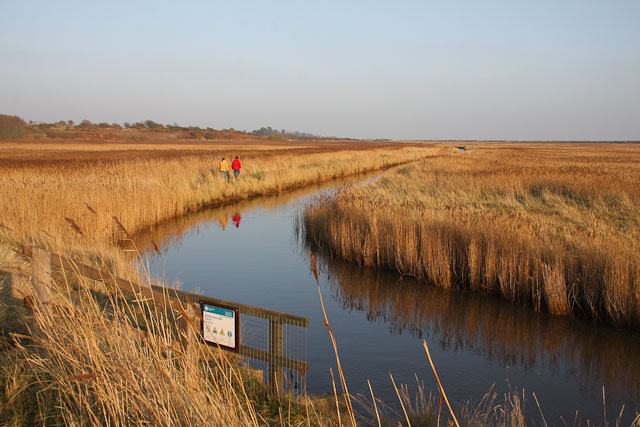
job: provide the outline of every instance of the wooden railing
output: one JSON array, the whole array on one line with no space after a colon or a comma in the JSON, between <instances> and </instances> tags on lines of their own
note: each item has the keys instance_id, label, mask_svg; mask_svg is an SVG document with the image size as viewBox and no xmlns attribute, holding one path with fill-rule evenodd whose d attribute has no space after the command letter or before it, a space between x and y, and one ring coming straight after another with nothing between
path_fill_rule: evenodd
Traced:
<instances>
[{"instance_id":1,"label":"wooden railing","mask_svg":"<svg viewBox=\"0 0 640 427\"><path fill-rule=\"evenodd\" d=\"M85 264L76 262L66 256L48 252L43 249L27 245L22 245L22 254L32 259L32 277L36 299L45 304L50 301L51 277L51 266L61 268L87 278L105 283L131 295L141 296L156 304L168 307L180 313L182 317L189 317L188 321L183 323L183 328L192 328L199 332L202 318L197 301L207 304L227 306L237 308L239 314L269 320L268 350L251 347L240 344L238 354L268 363L269 367L268 382L273 392L282 393L284 389L284 369L297 370L304 376L309 367L306 361L286 357L284 353L283 328L285 324L305 329L309 327L309 319L285 313L204 296L187 292L155 286L147 286L116 277L111 273Z\"/></svg>"}]
</instances>

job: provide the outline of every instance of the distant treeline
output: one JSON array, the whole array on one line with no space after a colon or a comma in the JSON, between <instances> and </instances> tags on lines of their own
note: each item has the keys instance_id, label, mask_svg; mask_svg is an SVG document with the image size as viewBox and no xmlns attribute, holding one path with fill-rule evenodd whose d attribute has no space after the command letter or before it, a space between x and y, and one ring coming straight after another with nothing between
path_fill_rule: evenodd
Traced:
<instances>
[{"instance_id":1,"label":"distant treeline","mask_svg":"<svg viewBox=\"0 0 640 427\"><path fill-rule=\"evenodd\" d=\"M142 122L125 122L121 125L118 123L112 123L110 124L106 122L94 123L89 120L84 120L77 124L72 120L66 121L62 120L54 123L39 123L29 122L29 124L43 130L50 129L70 130L73 129L83 130L100 129L125 129L148 130L159 132L194 131L198 130L203 131L207 130L214 131L216 130L209 127L205 128L201 128L197 126L181 126L177 124L171 125L164 125L150 120L146 120ZM223 129L224 132L241 132L231 128L229 129Z\"/></svg>"},{"instance_id":2,"label":"distant treeline","mask_svg":"<svg viewBox=\"0 0 640 427\"><path fill-rule=\"evenodd\" d=\"M16 139L23 138L28 135L28 130L24 121L21 117L5 115L0 115L0 138L7 139Z\"/></svg>"},{"instance_id":3,"label":"distant treeline","mask_svg":"<svg viewBox=\"0 0 640 427\"><path fill-rule=\"evenodd\" d=\"M234 130L233 128L218 130L209 127L203 128L196 126L164 125L151 120L140 122L109 123L105 122L94 123L89 120L82 120L79 124L71 120L65 121L63 120L51 123L37 123L30 120L28 124L18 116L0 115L0 138L15 139L24 138L35 133L45 134L50 137L57 131L88 130L112 130L133 129L142 131L163 132L184 132L186 138L203 139L214 139L224 137L234 133L252 135L265 136L271 139L334 139L334 137L323 137L309 133L296 131L290 132L283 129L280 131L267 126L251 132Z\"/></svg>"},{"instance_id":4,"label":"distant treeline","mask_svg":"<svg viewBox=\"0 0 640 427\"><path fill-rule=\"evenodd\" d=\"M273 129L270 127L261 127L261 128L252 132L252 133L256 135L274 137L294 139L335 139L335 137L324 137L305 132L295 131L291 132L284 129L281 130Z\"/></svg>"}]
</instances>

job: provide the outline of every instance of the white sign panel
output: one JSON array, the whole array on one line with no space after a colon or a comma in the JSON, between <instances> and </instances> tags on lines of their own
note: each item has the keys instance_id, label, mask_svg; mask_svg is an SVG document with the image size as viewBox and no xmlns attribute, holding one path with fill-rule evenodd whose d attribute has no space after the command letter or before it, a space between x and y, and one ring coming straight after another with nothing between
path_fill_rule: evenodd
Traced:
<instances>
[{"instance_id":1,"label":"white sign panel","mask_svg":"<svg viewBox=\"0 0 640 427\"><path fill-rule=\"evenodd\" d=\"M237 312L232 309L202 303L203 327L203 336L204 340L210 343L215 343L221 346L227 347L232 349L236 349L237 337L236 325L238 324L237 319Z\"/></svg>"}]
</instances>

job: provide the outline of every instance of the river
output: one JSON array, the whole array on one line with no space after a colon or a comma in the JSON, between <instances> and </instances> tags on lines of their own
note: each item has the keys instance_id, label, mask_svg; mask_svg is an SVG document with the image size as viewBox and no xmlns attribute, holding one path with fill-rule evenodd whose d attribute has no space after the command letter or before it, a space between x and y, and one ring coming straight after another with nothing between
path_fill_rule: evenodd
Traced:
<instances>
[{"instance_id":1,"label":"river","mask_svg":"<svg viewBox=\"0 0 640 427\"><path fill-rule=\"evenodd\" d=\"M552 426L561 422L561 416L571 425L578 410L582 418L598 422L603 420L603 386L605 391L608 419L613 421L625 404L624 424L628 424L640 408L640 337L629 332L595 325L587 321L550 316L491 297L431 287L391 272L362 268L318 254L321 287L329 321L336 337L341 361L350 392L370 396L367 380L371 382L375 396L397 408L397 398L389 373L397 383L407 384L410 394L416 393L418 382L424 382L425 390L437 393L437 386L422 344L426 340L447 395L452 402L479 401L491 388L501 396L504 392L524 390L527 398L527 418L539 419L539 411L533 396L535 392L545 418ZM305 245L297 236L295 220L306 203L344 183L336 181L323 185L200 211L156 226L136 237L136 245L143 254L153 275L164 278L169 285L180 281L182 289L222 299L303 316L310 319L306 348L309 365L306 381L308 393L332 392L330 368L336 372L336 362L328 332L324 325L317 287L310 269L310 257ZM152 240L161 248L161 255L154 254Z\"/></svg>"}]
</instances>

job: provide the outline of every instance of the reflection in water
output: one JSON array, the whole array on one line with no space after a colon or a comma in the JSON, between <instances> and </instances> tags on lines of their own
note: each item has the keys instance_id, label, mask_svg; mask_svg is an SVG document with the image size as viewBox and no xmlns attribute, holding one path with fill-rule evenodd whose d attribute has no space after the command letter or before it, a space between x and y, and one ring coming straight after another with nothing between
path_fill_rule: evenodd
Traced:
<instances>
[{"instance_id":1,"label":"reflection in water","mask_svg":"<svg viewBox=\"0 0 640 427\"><path fill-rule=\"evenodd\" d=\"M223 230L227 230L226 229L228 222L228 216L225 216L218 219L220 225Z\"/></svg>"},{"instance_id":2,"label":"reflection in water","mask_svg":"<svg viewBox=\"0 0 640 427\"><path fill-rule=\"evenodd\" d=\"M369 177L378 176L378 172L359 175L354 178L338 179L319 184L267 196L245 199L224 205L215 207L207 208L157 224L135 235L134 238L137 250L142 254L154 252L154 243L165 253L171 248L179 245L185 236L199 233L200 228L212 223L217 223L225 231L230 217L238 229L240 225L242 212L258 208L269 210L275 209L303 196L315 193L320 190Z\"/></svg>"},{"instance_id":3,"label":"reflection in water","mask_svg":"<svg viewBox=\"0 0 640 427\"><path fill-rule=\"evenodd\" d=\"M241 214L239 213L235 213L232 218L232 220L236 228L239 228L241 219Z\"/></svg>"},{"instance_id":4,"label":"reflection in water","mask_svg":"<svg viewBox=\"0 0 640 427\"><path fill-rule=\"evenodd\" d=\"M561 370L575 373L585 388L616 387L628 390L637 399L640 380L640 340L626 331L594 326L587 322L552 316L526 309L495 298L427 286L407 277L401 278L394 273L359 267L355 265L319 256L319 263L328 273L333 296L345 309L363 311L370 321L383 321L389 324L392 333L401 334L406 331L419 337L426 336L436 339L442 348L457 351L471 351L508 366L521 366L527 370L547 366L553 372Z\"/></svg>"}]
</instances>

